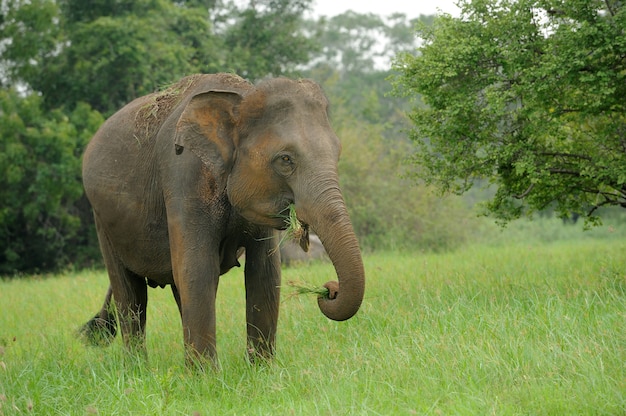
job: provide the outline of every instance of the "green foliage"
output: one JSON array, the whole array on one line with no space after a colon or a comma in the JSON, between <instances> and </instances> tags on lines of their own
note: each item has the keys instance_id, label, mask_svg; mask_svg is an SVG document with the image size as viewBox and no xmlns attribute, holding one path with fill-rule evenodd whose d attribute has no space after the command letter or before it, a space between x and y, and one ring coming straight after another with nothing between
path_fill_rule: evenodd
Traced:
<instances>
[{"instance_id":1,"label":"green foliage","mask_svg":"<svg viewBox=\"0 0 626 416\"><path fill-rule=\"evenodd\" d=\"M62 9L63 14L69 22L77 23L94 21L101 17L109 17L135 15L142 16L147 10L157 9L164 6L164 2L157 0L93 0L89 1L79 0L61 0L59 3Z\"/></svg>"},{"instance_id":2,"label":"green foliage","mask_svg":"<svg viewBox=\"0 0 626 416\"><path fill-rule=\"evenodd\" d=\"M303 31L303 13L310 8L311 0L263 0L250 2L247 8L232 7L230 17L235 22L221 30L224 41L223 47L229 51L223 67L253 81L268 76L274 76L294 74L298 65L308 63L311 53L318 47L315 40Z\"/></svg>"},{"instance_id":3,"label":"green foliage","mask_svg":"<svg viewBox=\"0 0 626 416\"><path fill-rule=\"evenodd\" d=\"M105 272L84 271L55 277L0 281L3 308L0 317L0 411L4 414L31 414L252 415L411 415L523 415L620 415L626 407L626 319L626 287L623 237L607 241L571 240L553 244L528 243L525 239L514 245L478 246L445 254L379 254L365 256L364 263L368 276L366 295L360 313L346 322L331 322L320 314L314 296L283 297L275 362L250 365L246 361L244 276L241 269L236 269L220 280L217 309L218 345L222 370L202 374L185 369L180 314L169 290L150 289L147 327L148 361L126 356L119 336L108 348L84 347L73 332L98 309L108 284ZM299 279L322 285L332 273L331 264L317 264L302 268L289 268L282 273L285 282Z\"/></svg>"},{"instance_id":4,"label":"green foliage","mask_svg":"<svg viewBox=\"0 0 626 416\"><path fill-rule=\"evenodd\" d=\"M458 18L447 16L439 17L431 27L423 26L418 33L424 42L415 54L403 54L397 58L394 67L400 74L395 79L396 93L406 96L421 96L426 105L417 105L411 114L413 126L412 137L417 146L415 175L445 192L463 193L468 190L477 178L487 178L497 185L496 193L486 206L487 212L504 222L553 205L562 216L588 212L601 205L626 205L626 158L624 133L626 129L626 44L624 33L626 26L626 7L616 1L483 0L459 2L463 14Z\"/></svg>"},{"instance_id":5,"label":"green foliage","mask_svg":"<svg viewBox=\"0 0 626 416\"><path fill-rule=\"evenodd\" d=\"M3 60L11 83L21 82L43 95L46 108L73 107L78 102L86 102L105 115L109 115L128 102L192 73L235 72L254 81L268 75L280 75L294 72L297 65L306 63L317 43L301 31L302 13L309 8L310 0L289 0L252 2L246 7L237 7L234 2L196 1L176 2L165 0L119 1L99 1L92 3L75 0L36 0L30 3L12 2L7 3L8 15L4 22L0 22L0 39L5 39Z\"/></svg>"},{"instance_id":6,"label":"green foliage","mask_svg":"<svg viewBox=\"0 0 626 416\"><path fill-rule=\"evenodd\" d=\"M383 126L385 130L392 130L391 145L397 140L404 142L407 117L403 114L410 109L406 101L391 96L392 88L387 78L392 74L388 69L388 64L394 55L403 51L411 50L415 47L414 25L420 22L427 24L432 21L432 17L421 16L417 19L408 20L404 14L395 14L385 18L371 14L360 14L350 11L340 15L307 22L308 30L319 34L321 48L311 61L310 67L303 73L323 84L326 90L332 97L332 109L342 106L341 117L364 121L368 123Z\"/></svg>"},{"instance_id":7,"label":"green foliage","mask_svg":"<svg viewBox=\"0 0 626 416\"><path fill-rule=\"evenodd\" d=\"M323 48L321 52L325 62L332 62L338 68L345 72L372 72L375 68L376 58L380 56L381 52L377 50L376 46L383 36L386 25L381 17L373 14L360 14L349 11L327 19L321 19L317 24L322 26L321 35Z\"/></svg>"},{"instance_id":8,"label":"green foliage","mask_svg":"<svg viewBox=\"0 0 626 416\"><path fill-rule=\"evenodd\" d=\"M24 80L35 79L41 74L41 65L56 48L59 35L58 27L55 23L60 17L58 8L54 0L33 0L29 1L13 0L2 1L2 11L0 19L0 70L2 75L0 83L12 85L14 80Z\"/></svg>"},{"instance_id":9,"label":"green foliage","mask_svg":"<svg viewBox=\"0 0 626 416\"><path fill-rule=\"evenodd\" d=\"M415 47L416 41L414 33L414 26L419 22L431 24L433 16L421 16L416 19L408 19L406 15L399 13L384 17L372 14L362 14L351 11L339 15L308 22L309 30L319 34L321 48L316 58L312 62L316 65L321 66L328 65L341 73L344 79L353 74L371 74L377 72L385 72L392 57L400 52L411 50Z\"/></svg>"},{"instance_id":10,"label":"green foliage","mask_svg":"<svg viewBox=\"0 0 626 416\"><path fill-rule=\"evenodd\" d=\"M100 112L109 115L133 99L151 92L161 86L190 73L198 71L199 61L216 61L217 51L210 35L211 28L207 18L201 18L198 9L192 10L177 6L170 1L153 1L117 3L107 4L97 15L95 10L74 8L73 2L61 3L64 12L61 27L67 46L61 48L59 53L50 55L40 67L41 71L36 78L24 79L32 88L42 92L49 108L69 106L79 101L87 102Z\"/></svg>"},{"instance_id":11,"label":"green foliage","mask_svg":"<svg viewBox=\"0 0 626 416\"><path fill-rule=\"evenodd\" d=\"M402 176L404 170L402 164L410 148L409 143L390 136L390 131L377 124L352 118L342 114L351 110L342 107L335 112L335 129L342 142L343 149L339 167L341 185L356 233L363 248L367 250L395 249L440 250L455 248L464 243L477 225L468 220L472 213L455 198L441 199L424 186L417 186ZM341 105L339 100L331 98L331 102Z\"/></svg>"},{"instance_id":12,"label":"green foliage","mask_svg":"<svg viewBox=\"0 0 626 416\"><path fill-rule=\"evenodd\" d=\"M52 269L77 259L81 250L81 245L88 241L90 227L82 221L79 210L83 193L80 177L80 156L88 139L102 121L102 117L84 104L78 105L68 118L62 111L43 112L40 96L21 97L12 89L0 90L0 198L3 202L0 208L0 274Z\"/></svg>"}]
</instances>

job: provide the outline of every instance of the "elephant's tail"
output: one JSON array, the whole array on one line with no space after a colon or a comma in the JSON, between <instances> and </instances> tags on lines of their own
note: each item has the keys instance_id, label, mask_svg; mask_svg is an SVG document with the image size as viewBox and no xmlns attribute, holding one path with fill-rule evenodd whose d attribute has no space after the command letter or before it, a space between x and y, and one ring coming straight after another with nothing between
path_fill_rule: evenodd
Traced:
<instances>
[{"instance_id":1,"label":"elephant's tail","mask_svg":"<svg viewBox=\"0 0 626 416\"><path fill-rule=\"evenodd\" d=\"M115 311L113 310L112 297L112 288L109 287L104 303L100 311L90 320L81 327L78 331L79 337L87 344L95 346L105 346L111 344L117 333L117 321Z\"/></svg>"}]
</instances>

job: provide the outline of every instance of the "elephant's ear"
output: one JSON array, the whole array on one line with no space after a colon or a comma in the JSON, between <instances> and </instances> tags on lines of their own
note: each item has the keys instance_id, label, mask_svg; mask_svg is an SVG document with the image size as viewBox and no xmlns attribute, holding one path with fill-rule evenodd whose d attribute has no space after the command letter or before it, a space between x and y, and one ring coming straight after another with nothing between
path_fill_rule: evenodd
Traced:
<instances>
[{"instance_id":1,"label":"elephant's ear","mask_svg":"<svg viewBox=\"0 0 626 416\"><path fill-rule=\"evenodd\" d=\"M239 94L228 91L210 91L195 95L185 107L176 125L175 144L176 153L181 154L185 148L191 150L207 166L214 172L220 172L229 171L232 165L235 146L233 140L234 128L238 112L238 107L242 98Z\"/></svg>"}]
</instances>

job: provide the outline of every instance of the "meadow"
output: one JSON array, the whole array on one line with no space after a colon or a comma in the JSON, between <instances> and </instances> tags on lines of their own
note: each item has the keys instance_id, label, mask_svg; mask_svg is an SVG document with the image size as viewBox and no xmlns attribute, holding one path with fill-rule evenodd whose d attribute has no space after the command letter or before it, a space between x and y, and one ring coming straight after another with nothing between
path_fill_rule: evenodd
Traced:
<instances>
[{"instance_id":1,"label":"meadow","mask_svg":"<svg viewBox=\"0 0 626 416\"><path fill-rule=\"evenodd\" d=\"M145 361L126 356L119 337L107 348L85 347L75 336L75 330L98 310L106 290L108 278L100 269L0 281L0 414L101 415L454 415L617 415L626 413L626 239L607 226L595 233L563 232L561 224L528 228L522 224L490 240L447 253L366 253L367 289L363 307L351 321L331 323L319 313L314 296L296 296L286 284L290 279L320 285L334 275L331 264L322 263L285 269L276 359L270 363L250 365L245 358L245 326L243 276L240 268L222 276L218 297L218 347L221 369L204 373L192 372L184 366L181 323L169 289L151 289L147 329L149 359Z\"/></svg>"}]
</instances>

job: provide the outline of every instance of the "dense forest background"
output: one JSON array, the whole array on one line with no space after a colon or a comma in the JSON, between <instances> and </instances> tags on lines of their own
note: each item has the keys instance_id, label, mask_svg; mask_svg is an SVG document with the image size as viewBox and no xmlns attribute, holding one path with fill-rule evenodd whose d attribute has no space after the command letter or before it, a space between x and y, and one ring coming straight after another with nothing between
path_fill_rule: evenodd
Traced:
<instances>
[{"instance_id":1,"label":"dense forest background","mask_svg":"<svg viewBox=\"0 0 626 416\"><path fill-rule=\"evenodd\" d=\"M331 17L311 17L312 0L138 0L4 0L0 1L0 239L0 275L49 271L68 266L85 267L101 262L89 204L83 194L80 167L83 148L103 121L126 103L142 95L158 90L191 73L233 72L253 82L269 76L310 77L321 84L330 98L333 125L344 145L340 169L341 184L363 250L443 250L456 247L477 231L473 206L480 195L472 192L462 198L441 198L435 192L409 178L405 162L414 150L406 132L410 127L407 110L419 104L419 98L391 96L392 61L403 52L414 52L417 46L416 27L433 25L434 16L411 18L402 14L382 16L347 13Z\"/></svg>"}]
</instances>

